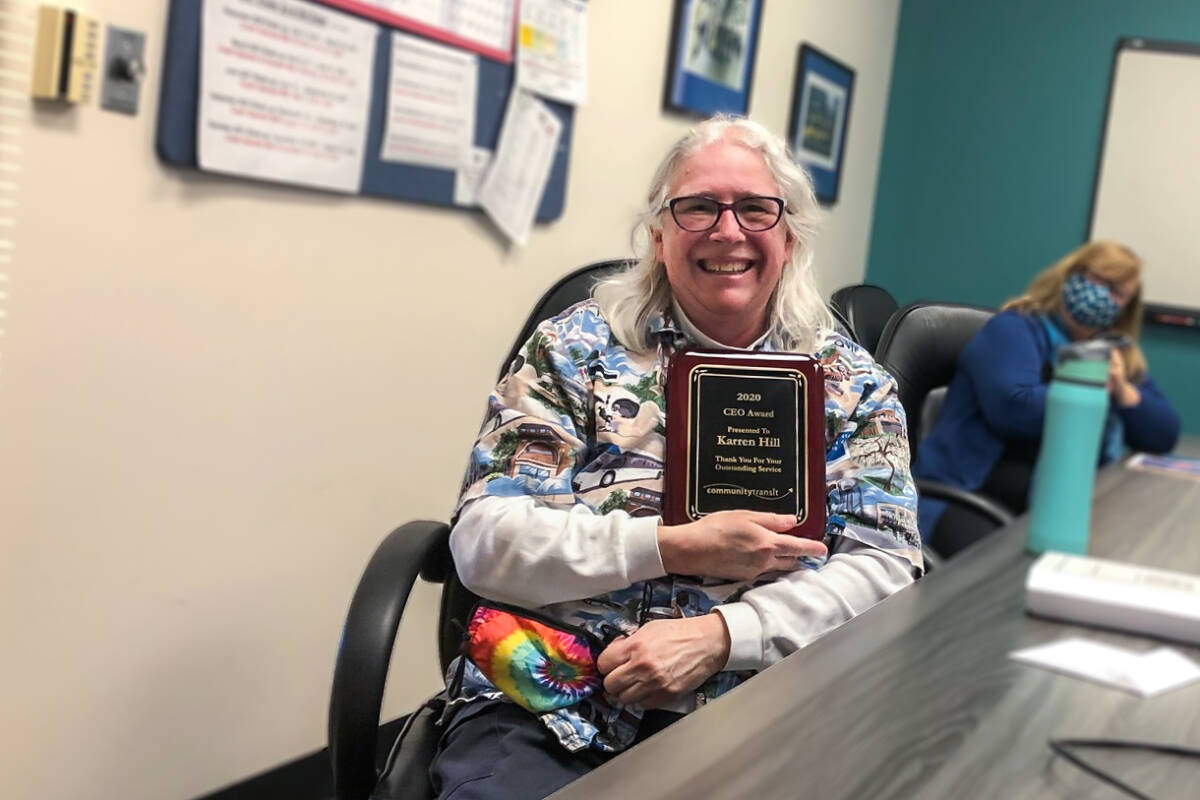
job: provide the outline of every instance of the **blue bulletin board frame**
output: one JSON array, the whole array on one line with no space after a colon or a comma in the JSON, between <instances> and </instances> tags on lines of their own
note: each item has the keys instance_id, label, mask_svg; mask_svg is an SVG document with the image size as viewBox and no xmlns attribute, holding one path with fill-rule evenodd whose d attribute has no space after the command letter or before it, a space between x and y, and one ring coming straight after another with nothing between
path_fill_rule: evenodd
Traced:
<instances>
[{"instance_id":1,"label":"blue bulletin board frame","mask_svg":"<svg viewBox=\"0 0 1200 800\"><path fill-rule=\"evenodd\" d=\"M758 35L765 0L742 0L750 10L745 40L730 34L722 25L713 26L711 19L693 24L693 14L716 6L711 0L675 0L663 108L669 111L676 111L699 116L708 116L721 112L743 115L748 111L757 53ZM696 47L701 45L693 38L689 49L689 35L693 30L709 43L710 51L725 52L737 48L745 57L740 84L735 88L706 76L696 69Z\"/></svg>"},{"instance_id":2,"label":"blue bulletin board frame","mask_svg":"<svg viewBox=\"0 0 1200 800\"><path fill-rule=\"evenodd\" d=\"M203 0L170 0L162 66L162 76L155 151L165 164L198 169L197 130L201 23ZM368 129L360 193L392 199L459 208L454 202L455 171L384 161L380 157L387 108L386 99L391 57L391 28L381 24L376 46ZM480 56L475 138L476 146L495 149L514 74L513 67ZM548 222L558 218L564 209L574 111L570 106L541 98L563 125L549 178L536 215L537 222Z\"/></svg>"},{"instance_id":3,"label":"blue bulletin board frame","mask_svg":"<svg viewBox=\"0 0 1200 800\"><path fill-rule=\"evenodd\" d=\"M805 166L812 178L817 199L823 204L831 205L837 201L853 97L854 69L807 43L802 43L799 48L791 108L788 140L788 144L796 160ZM802 115L808 116L810 123L816 118L812 106L806 103L806 95L810 103L817 86L829 93L838 95L840 101L833 119L827 121L833 124L830 152L819 152L805 143L810 141Z\"/></svg>"}]
</instances>

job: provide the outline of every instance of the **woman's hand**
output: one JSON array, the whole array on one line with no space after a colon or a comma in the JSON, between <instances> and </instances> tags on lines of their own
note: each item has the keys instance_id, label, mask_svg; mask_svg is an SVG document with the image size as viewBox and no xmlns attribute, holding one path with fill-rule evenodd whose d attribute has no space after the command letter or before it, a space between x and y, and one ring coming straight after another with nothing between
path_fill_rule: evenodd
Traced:
<instances>
[{"instance_id":1,"label":"woman's hand","mask_svg":"<svg viewBox=\"0 0 1200 800\"><path fill-rule=\"evenodd\" d=\"M745 511L723 511L710 514L694 522L675 526L660 525L658 529L658 545L666 573L680 575L696 575L734 580L749 580L768 572L795 569L797 557L806 556L821 558L827 555L827 548L822 542L782 533L795 527L795 519L787 515Z\"/></svg>"},{"instance_id":2,"label":"woman's hand","mask_svg":"<svg viewBox=\"0 0 1200 800\"><path fill-rule=\"evenodd\" d=\"M1141 401L1140 391L1127 379L1123 355L1119 349L1114 347L1110 352L1110 360L1107 387L1115 405L1122 408L1137 406Z\"/></svg>"},{"instance_id":3,"label":"woman's hand","mask_svg":"<svg viewBox=\"0 0 1200 800\"><path fill-rule=\"evenodd\" d=\"M730 640L723 618L718 612L695 617L650 621L631 635L616 640L601 653L596 662L601 673L605 675L604 688L610 696L623 705L635 705L645 708L656 708L670 705L697 688L712 675L721 670L729 658Z\"/></svg>"}]
</instances>

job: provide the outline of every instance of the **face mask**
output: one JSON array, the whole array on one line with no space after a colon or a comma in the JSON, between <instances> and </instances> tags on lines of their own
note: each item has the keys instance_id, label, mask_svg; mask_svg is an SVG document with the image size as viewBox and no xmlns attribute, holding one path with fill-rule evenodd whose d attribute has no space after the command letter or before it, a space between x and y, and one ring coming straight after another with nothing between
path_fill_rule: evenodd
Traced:
<instances>
[{"instance_id":1,"label":"face mask","mask_svg":"<svg viewBox=\"0 0 1200 800\"><path fill-rule=\"evenodd\" d=\"M1121 311L1119 304L1114 300L1108 287L1091 281L1082 272L1074 272L1067 278L1062 291L1062 299L1066 312L1073 321L1084 327L1098 329L1107 329L1115 322Z\"/></svg>"}]
</instances>

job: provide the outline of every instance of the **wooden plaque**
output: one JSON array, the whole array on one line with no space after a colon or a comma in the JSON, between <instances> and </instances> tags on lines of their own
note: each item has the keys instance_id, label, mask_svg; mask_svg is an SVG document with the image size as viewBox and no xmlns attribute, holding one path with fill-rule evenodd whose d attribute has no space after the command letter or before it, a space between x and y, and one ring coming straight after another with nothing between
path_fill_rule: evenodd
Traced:
<instances>
[{"instance_id":1,"label":"wooden plaque","mask_svg":"<svg viewBox=\"0 0 1200 800\"><path fill-rule=\"evenodd\" d=\"M824 380L821 366L813 357L795 354L691 350L675 353L669 364L667 394L667 458L665 468L664 521L668 524L684 524L720 510L741 509L787 514L797 519L792 534L818 539L824 537L826 520L825 493Z\"/></svg>"}]
</instances>

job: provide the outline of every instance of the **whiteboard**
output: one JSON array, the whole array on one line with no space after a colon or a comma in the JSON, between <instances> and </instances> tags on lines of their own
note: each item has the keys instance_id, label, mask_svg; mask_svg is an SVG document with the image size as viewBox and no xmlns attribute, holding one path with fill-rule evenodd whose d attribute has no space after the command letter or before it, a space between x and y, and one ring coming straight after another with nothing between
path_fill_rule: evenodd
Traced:
<instances>
[{"instance_id":1,"label":"whiteboard","mask_svg":"<svg viewBox=\"0 0 1200 800\"><path fill-rule=\"evenodd\" d=\"M1144 295L1150 321L1194 327L1200 325L1200 46L1123 38L1118 45L1114 60L1107 115L1094 190L1089 239L1109 238L1130 246L1144 261Z\"/></svg>"}]
</instances>

